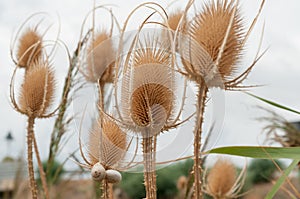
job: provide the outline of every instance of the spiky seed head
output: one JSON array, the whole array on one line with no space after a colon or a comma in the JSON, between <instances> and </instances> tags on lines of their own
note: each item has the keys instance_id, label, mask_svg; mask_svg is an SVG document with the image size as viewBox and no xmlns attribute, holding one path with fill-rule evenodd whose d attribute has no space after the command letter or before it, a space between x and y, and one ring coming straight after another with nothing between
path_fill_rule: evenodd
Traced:
<instances>
[{"instance_id":1,"label":"spiky seed head","mask_svg":"<svg viewBox=\"0 0 300 199\"><path fill-rule=\"evenodd\" d=\"M191 36L209 55L214 62L217 60L220 50L233 14L235 9L235 5L233 3L226 0L218 0L216 1L205 5L204 10L193 18L189 31ZM230 27L228 38L225 44L225 47L218 65L218 69L223 79L230 77L235 70L237 64L240 59L242 52L242 41L244 34L244 30L242 22L238 8L235 12L231 28Z\"/></svg>"},{"instance_id":2,"label":"spiky seed head","mask_svg":"<svg viewBox=\"0 0 300 199\"><path fill-rule=\"evenodd\" d=\"M106 177L106 172L103 166L98 162L95 164L94 164L91 170L91 175L94 181L100 182L101 181Z\"/></svg>"},{"instance_id":3,"label":"spiky seed head","mask_svg":"<svg viewBox=\"0 0 300 199\"><path fill-rule=\"evenodd\" d=\"M160 106L163 108L164 112L166 115L165 117L166 119L170 117L173 106L173 94L171 90L163 85L154 83L149 83L144 85L143 85L135 90L132 95L131 108L131 116L134 122L139 126L146 126L150 124L151 120L152 111L150 109L155 107L156 106Z\"/></svg>"},{"instance_id":4,"label":"spiky seed head","mask_svg":"<svg viewBox=\"0 0 300 199\"><path fill-rule=\"evenodd\" d=\"M17 51L17 64L19 67L23 67L27 69L29 68L29 66L41 59L42 55L42 47L43 49L42 42L42 36L34 29L27 29L21 36L19 40L19 43Z\"/></svg>"},{"instance_id":5,"label":"spiky seed head","mask_svg":"<svg viewBox=\"0 0 300 199\"><path fill-rule=\"evenodd\" d=\"M127 147L127 139L125 134L115 122L110 119L106 116L103 116L102 124L101 126L100 120L96 123L89 135L89 156L91 164L95 164L100 161L106 169L111 167L115 165L122 159Z\"/></svg>"},{"instance_id":6,"label":"spiky seed head","mask_svg":"<svg viewBox=\"0 0 300 199\"><path fill-rule=\"evenodd\" d=\"M108 33L104 31L100 31L100 32L96 34L95 38L91 41L89 46L87 50L88 55L87 58L87 64L86 79L91 82L96 83L100 77L100 81L105 82L112 82L113 80L113 68L115 55L116 53L111 39Z\"/></svg>"},{"instance_id":7,"label":"spiky seed head","mask_svg":"<svg viewBox=\"0 0 300 199\"><path fill-rule=\"evenodd\" d=\"M208 193L213 196L217 198L225 198L226 195L231 191L234 186L237 177L236 174L236 170L234 166L230 161L222 159L219 159L214 165L207 176L207 185Z\"/></svg>"},{"instance_id":8,"label":"spiky seed head","mask_svg":"<svg viewBox=\"0 0 300 199\"><path fill-rule=\"evenodd\" d=\"M121 173L115 170L110 169L106 171L106 179L108 183L112 183L115 184L121 182L122 178L122 175L120 174Z\"/></svg>"},{"instance_id":9,"label":"spiky seed head","mask_svg":"<svg viewBox=\"0 0 300 199\"><path fill-rule=\"evenodd\" d=\"M181 19L184 14L184 12L178 9L178 10L175 11L170 14L168 18L168 24L170 28L174 31L176 31L177 28ZM186 21L183 21L183 27L182 25L183 30L185 29L185 25L184 22Z\"/></svg>"},{"instance_id":10,"label":"spiky seed head","mask_svg":"<svg viewBox=\"0 0 300 199\"><path fill-rule=\"evenodd\" d=\"M54 100L55 84L55 80L54 73L50 66L48 62L43 61L39 60L32 65L27 72L23 83L21 89L19 101L20 103L20 109L24 112L29 116L34 117L41 117L46 114Z\"/></svg>"}]
</instances>

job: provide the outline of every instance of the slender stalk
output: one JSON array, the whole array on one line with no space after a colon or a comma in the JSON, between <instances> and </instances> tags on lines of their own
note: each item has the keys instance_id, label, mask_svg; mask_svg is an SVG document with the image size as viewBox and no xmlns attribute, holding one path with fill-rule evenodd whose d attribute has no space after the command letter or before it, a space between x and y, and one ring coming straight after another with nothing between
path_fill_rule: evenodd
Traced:
<instances>
[{"instance_id":1,"label":"slender stalk","mask_svg":"<svg viewBox=\"0 0 300 199\"><path fill-rule=\"evenodd\" d=\"M27 151L28 169L29 177L31 193L32 193L32 199L37 199L37 185L35 181L33 163L33 150L32 146L33 142L33 138L34 130L33 131L34 126L34 122L35 118L33 117L28 117L27 135Z\"/></svg>"},{"instance_id":2,"label":"slender stalk","mask_svg":"<svg viewBox=\"0 0 300 199\"><path fill-rule=\"evenodd\" d=\"M193 168L194 176L193 191L194 189L193 198L198 199L199 199L203 198L202 191L201 192L202 183L201 172L202 174L201 157L200 153L201 145L202 127L204 111L205 109L205 103L207 95L207 91L208 91L207 87L203 81L202 81L199 86L198 90L197 103L197 107L196 122L194 132L194 163Z\"/></svg>"},{"instance_id":3,"label":"slender stalk","mask_svg":"<svg viewBox=\"0 0 300 199\"><path fill-rule=\"evenodd\" d=\"M46 199L49 199L50 198L49 195L48 187L46 179L46 177L43 167L39 152L35 136L34 132L32 135L33 139L34 148L38 164L38 166L40 174L42 184L45 196Z\"/></svg>"},{"instance_id":4,"label":"slender stalk","mask_svg":"<svg viewBox=\"0 0 300 199\"><path fill-rule=\"evenodd\" d=\"M105 199L109 199L109 186L107 180L104 179L101 184L102 192L102 197L100 198Z\"/></svg>"},{"instance_id":5,"label":"slender stalk","mask_svg":"<svg viewBox=\"0 0 300 199\"><path fill-rule=\"evenodd\" d=\"M109 194L109 199L113 199L114 198L113 193L113 184L111 183L108 184Z\"/></svg>"},{"instance_id":6,"label":"slender stalk","mask_svg":"<svg viewBox=\"0 0 300 199\"><path fill-rule=\"evenodd\" d=\"M155 158L154 154L155 154L153 146L154 137L150 136L150 135L149 131L146 132L146 136L147 137L143 138L142 144L143 148L143 155L144 161L143 159L144 167L144 180L146 191L146 198L149 199L156 199L156 181L155 162Z\"/></svg>"}]
</instances>

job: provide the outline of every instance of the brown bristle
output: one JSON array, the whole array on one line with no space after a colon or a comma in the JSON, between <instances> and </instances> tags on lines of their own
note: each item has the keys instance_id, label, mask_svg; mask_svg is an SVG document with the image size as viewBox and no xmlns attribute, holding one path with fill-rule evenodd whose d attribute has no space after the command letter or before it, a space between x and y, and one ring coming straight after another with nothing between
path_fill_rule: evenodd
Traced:
<instances>
[{"instance_id":1,"label":"brown bristle","mask_svg":"<svg viewBox=\"0 0 300 199\"><path fill-rule=\"evenodd\" d=\"M134 64L135 67L140 66L146 64L161 64L165 66L169 66L170 64L170 54L165 52L167 51L165 49L147 48L142 48L144 49L139 49L135 51Z\"/></svg>"},{"instance_id":2,"label":"brown bristle","mask_svg":"<svg viewBox=\"0 0 300 199\"><path fill-rule=\"evenodd\" d=\"M47 112L51 105L54 99L54 93L55 85L54 74L50 67L48 63L42 61L38 61L33 64L32 65L27 72L25 76L24 83L22 84L20 96L20 109L24 112L29 116L35 117L39 117L43 116Z\"/></svg>"},{"instance_id":3,"label":"brown bristle","mask_svg":"<svg viewBox=\"0 0 300 199\"><path fill-rule=\"evenodd\" d=\"M183 15L184 14L183 11L177 10L176 11L171 13L168 18L168 23L170 28L174 31L176 31L177 28L181 19L181 18ZM184 24L183 27L184 29Z\"/></svg>"},{"instance_id":4,"label":"brown bristle","mask_svg":"<svg viewBox=\"0 0 300 199\"><path fill-rule=\"evenodd\" d=\"M123 132L117 124L104 116L102 123L102 127L97 123L90 134L89 139L89 157L92 164L95 164L100 161L105 167L109 168L115 165L121 160L123 156L126 151L127 145L127 141L125 133ZM102 135L102 140L100 139Z\"/></svg>"},{"instance_id":5,"label":"brown bristle","mask_svg":"<svg viewBox=\"0 0 300 199\"><path fill-rule=\"evenodd\" d=\"M211 59L215 62L218 58L219 53L223 42L235 8L233 3L226 0L219 0L217 1L205 6L204 10L200 14L196 15L191 23L190 32L193 39L198 42L205 51L210 55ZM238 9L234 15L233 21L229 33L222 55L218 63L218 68L220 73L223 78L230 77L235 70L236 65L239 60L241 56L242 50L242 46L243 28L242 23Z\"/></svg>"},{"instance_id":6,"label":"brown bristle","mask_svg":"<svg viewBox=\"0 0 300 199\"><path fill-rule=\"evenodd\" d=\"M109 34L104 31L100 32L99 32L91 42L89 47L87 50L88 55L87 60L87 67L86 76L87 80L93 82L97 82L99 78L103 82L112 82L113 80L113 63L115 55L115 50L113 47L112 40L111 42Z\"/></svg>"},{"instance_id":7,"label":"brown bristle","mask_svg":"<svg viewBox=\"0 0 300 199\"><path fill-rule=\"evenodd\" d=\"M28 67L41 58L42 54L42 38L38 33L36 30L29 29L23 33L19 40L19 44L17 52L17 63L19 67L23 67L28 69Z\"/></svg>"},{"instance_id":8,"label":"brown bristle","mask_svg":"<svg viewBox=\"0 0 300 199\"><path fill-rule=\"evenodd\" d=\"M145 126L149 125L150 121L150 117L151 111L150 109L157 105L162 106L166 115L166 118L170 118L171 112L173 105L173 94L171 90L164 86L159 84L152 83L148 83L138 88L134 91L132 95L131 108L131 116L134 122L139 126ZM151 116L154 117L158 117L156 116Z\"/></svg>"},{"instance_id":9,"label":"brown bristle","mask_svg":"<svg viewBox=\"0 0 300 199\"><path fill-rule=\"evenodd\" d=\"M234 186L236 179L236 170L233 164L227 160L219 159L212 168L209 173L207 177L207 184L208 192L209 194L218 198L224 198L231 190Z\"/></svg>"}]
</instances>

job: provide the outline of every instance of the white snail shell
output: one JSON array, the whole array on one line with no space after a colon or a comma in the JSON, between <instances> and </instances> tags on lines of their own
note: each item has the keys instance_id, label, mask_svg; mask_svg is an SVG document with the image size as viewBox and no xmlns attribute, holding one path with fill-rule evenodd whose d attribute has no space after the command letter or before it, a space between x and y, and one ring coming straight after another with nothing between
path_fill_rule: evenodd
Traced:
<instances>
[{"instance_id":1,"label":"white snail shell","mask_svg":"<svg viewBox=\"0 0 300 199\"><path fill-rule=\"evenodd\" d=\"M100 181L104 179L106 175L106 172L103 166L98 162L99 163L97 163L92 167L91 171L91 175L93 179L93 180L98 181Z\"/></svg>"},{"instance_id":2,"label":"white snail shell","mask_svg":"<svg viewBox=\"0 0 300 199\"><path fill-rule=\"evenodd\" d=\"M107 170L106 173L106 177L105 177L108 183L118 183L122 180L122 176L121 176L120 172L119 172L115 170Z\"/></svg>"}]
</instances>

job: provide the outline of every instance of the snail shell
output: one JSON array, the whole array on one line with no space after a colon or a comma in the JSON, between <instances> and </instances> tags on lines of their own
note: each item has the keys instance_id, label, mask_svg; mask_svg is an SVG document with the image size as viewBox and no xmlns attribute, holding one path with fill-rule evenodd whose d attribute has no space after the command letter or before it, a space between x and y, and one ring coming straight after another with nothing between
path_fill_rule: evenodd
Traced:
<instances>
[{"instance_id":1,"label":"snail shell","mask_svg":"<svg viewBox=\"0 0 300 199\"><path fill-rule=\"evenodd\" d=\"M120 172L119 172L115 170L107 170L106 173L106 177L105 177L108 183L118 183L122 180L122 176L121 176Z\"/></svg>"},{"instance_id":2,"label":"snail shell","mask_svg":"<svg viewBox=\"0 0 300 199\"><path fill-rule=\"evenodd\" d=\"M91 175L94 181L101 181L105 178L106 174L106 172L103 166L98 162L99 163L97 163L92 167L91 171Z\"/></svg>"}]
</instances>

